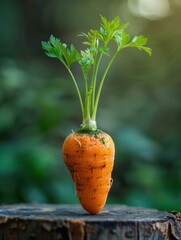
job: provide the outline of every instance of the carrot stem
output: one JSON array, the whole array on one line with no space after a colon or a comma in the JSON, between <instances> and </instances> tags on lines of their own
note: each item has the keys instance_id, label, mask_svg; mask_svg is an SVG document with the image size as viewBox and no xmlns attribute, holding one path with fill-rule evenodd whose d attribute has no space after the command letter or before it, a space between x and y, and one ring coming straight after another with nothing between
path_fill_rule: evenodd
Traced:
<instances>
[{"instance_id":1,"label":"carrot stem","mask_svg":"<svg viewBox=\"0 0 181 240\"><path fill-rule=\"evenodd\" d=\"M92 119L94 120L96 119L96 115L99 101L103 85L104 81L111 66L114 60L119 52L120 51L116 51L114 55L113 55L106 68L102 76L98 89L95 102L94 109L92 115Z\"/></svg>"},{"instance_id":2,"label":"carrot stem","mask_svg":"<svg viewBox=\"0 0 181 240\"><path fill-rule=\"evenodd\" d=\"M85 115L84 108L84 107L81 94L78 86L74 76L71 70L70 71L70 67L69 69L65 64L65 66L67 69L72 79L76 89L78 96L81 108L83 119Z\"/></svg>"},{"instance_id":3,"label":"carrot stem","mask_svg":"<svg viewBox=\"0 0 181 240\"><path fill-rule=\"evenodd\" d=\"M93 88L92 95L92 103L91 101L92 105L92 112L91 116L93 115L95 102L95 97L96 87L97 77L98 71L100 64L103 54L102 52L97 62L97 64L94 65L93 73L92 84L92 90ZM95 58L95 63L96 63L96 59Z\"/></svg>"}]
</instances>

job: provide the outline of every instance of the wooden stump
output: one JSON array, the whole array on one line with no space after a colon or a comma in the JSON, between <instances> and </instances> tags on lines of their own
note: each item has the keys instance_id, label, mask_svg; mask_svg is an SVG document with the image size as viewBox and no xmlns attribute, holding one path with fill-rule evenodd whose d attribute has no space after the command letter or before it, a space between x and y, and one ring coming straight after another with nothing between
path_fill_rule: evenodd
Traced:
<instances>
[{"instance_id":1,"label":"wooden stump","mask_svg":"<svg viewBox=\"0 0 181 240\"><path fill-rule=\"evenodd\" d=\"M42 204L26 205L22 205L0 206L0 240L131 240L181 240L181 214L177 212L164 212L151 209L134 208L118 205L108 205L99 215L91 215L85 212L80 206L70 205L60 205Z\"/></svg>"}]
</instances>

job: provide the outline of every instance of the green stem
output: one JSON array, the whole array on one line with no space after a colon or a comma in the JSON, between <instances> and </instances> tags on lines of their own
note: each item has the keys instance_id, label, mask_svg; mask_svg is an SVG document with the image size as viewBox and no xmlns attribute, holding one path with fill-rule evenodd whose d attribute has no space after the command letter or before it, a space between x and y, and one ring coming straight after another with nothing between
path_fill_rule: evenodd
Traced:
<instances>
[{"instance_id":1,"label":"green stem","mask_svg":"<svg viewBox=\"0 0 181 240\"><path fill-rule=\"evenodd\" d=\"M98 130L97 129L96 121L91 119L90 113L91 107L91 89L86 93L85 100L85 105L84 114L85 112L83 119L83 121L81 125L81 130L94 131Z\"/></svg>"},{"instance_id":2,"label":"green stem","mask_svg":"<svg viewBox=\"0 0 181 240\"><path fill-rule=\"evenodd\" d=\"M93 65L97 67L94 68L93 72L92 85L92 102L91 100L92 108L92 114L90 115L93 115L95 102L95 98L96 84L97 76L99 67L103 54L104 53L101 53L97 63L97 66L95 61L95 65Z\"/></svg>"},{"instance_id":3,"label":"green stem","mask_svg":"<svg viewBox=\"0 0 181 240\"><path fill-rule=\"evenodd\" d=\"M81 108L83 118L83 120L85 115L83 103L79 88L73 74L71 70L70 71L70 67L69 69L67 65L65 65L65 66L69 73L72 79L76 89L78 96Z\"/></svg>"},{"instance_id":4,"label":"green stem","mask_svg":"<svg viewBox=\"0 0 181 240\"><path fill-rule=\"evenodd\" d=\"M95 94L96 80L95 73L96 75L96 56L94 62L92 77L91 84L92 91L91 98L91 102L92 112L93 110L95 98Z\"/></svg>"},{"instance_id":5,"label":"green stem","mask_svg":"<svg viewBox=\"0 0 181 240\"><path fill-rule=\"evenodd\" d=\"M92 75L91 83L89 89L88 89L86 84L85 104L83 121L81 125L81 130L96 131L97 129L96 119L91 116L93 116L95 101L96 82L97 78L97 76L99 67L103 54L104 53L101 53L98 60L97 65L96 62L96 55L95 60ZM87 82L84 75L85 82L87 85Z\"/></svg>"},{"instance_id":6,"label":"green stem","mask_svg":"<svg viewBox=\"0 0 181 240\"><path fill-rule=\"evenodd\" d=\"M114 60L119 52L120 51L116 51L114 55L113 55L106 68L102 76L98 89L96 98L93 112L92 117L93 121L94 120L96 119L96 115L99 101L100 97L103 84L106 76Z\"/></svg>"},{"instance_id":7,"label":"green stem","mask_svg":"<svg viewBox=\"0 0 181 240\"><path fill-rule=\"evenodd\" d=\"M90 117L90 97L91 97L89 92L90 91L86 92L85 101L85 107L84 112L85 110L84 114L85 113L84 117L87 119L91 118Z\"/></svg>"}]
</instances>

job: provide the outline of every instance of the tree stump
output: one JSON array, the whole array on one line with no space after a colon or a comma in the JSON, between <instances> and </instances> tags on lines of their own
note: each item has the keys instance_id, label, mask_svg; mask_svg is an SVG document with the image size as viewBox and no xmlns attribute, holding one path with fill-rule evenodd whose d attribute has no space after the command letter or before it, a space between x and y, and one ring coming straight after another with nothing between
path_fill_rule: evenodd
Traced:
<instances>
[{"instance_id":1,"label":"tree stump","mask_svg":"<svg viewBox=\"0 0 181 240\"><path fill-rule=\"evenodd\" d=\"M181 214L177 212L165 212L152 209L135 208L119 205L109 205L105 207L104 211L97 215L91 215L85 212L80 206L74 205L63 205L41 204L19 204L21 205L0 206L0 240L131 240L167 240L165 239L174 240L181 240Z\"/></svg>"}]
</instances>

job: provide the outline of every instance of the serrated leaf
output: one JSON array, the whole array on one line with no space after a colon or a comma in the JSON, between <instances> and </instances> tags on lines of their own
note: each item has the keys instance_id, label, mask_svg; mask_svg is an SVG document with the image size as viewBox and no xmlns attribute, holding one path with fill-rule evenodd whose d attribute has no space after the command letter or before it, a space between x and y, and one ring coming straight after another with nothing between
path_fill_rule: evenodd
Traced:
<instances>
[{"instance_id":1,"label":"serrated leaf","mask_svg":"<svg viewBox=\"0 0 181 240\"><path fill-rule=\"evenodd\" d=\"M70 45L70 48L67 48L67 46L65 43L61 43L59 39L55 38L52 34L48 42L43 41L42 44L42 48L47 52L45 52L47 56L55 58L58 58L63 64L68 66L69 68L71 65L71 64L77 61L77 54L78 54L76 49L75 48L73 44Z\"/></svg>"},{"instance_id":2,"label":"serrated leaf","mask_svg":"<svg viewBox=\"0 0 181 240\"><path fill-rule=\"evenodd\" d=\"M117 31L114 37L114 39L116 42L118 46L118 50L119 49L123 47L128 43L130 39L130 35L125 32L126 31L120 30L122 31Z\"/></svg>"},{"instance_id":3,"label":"serrated leaf","mask_svg":"<svg viewBox=\"0 0 181 240\"><path fill-rule=\"evenodd\" d=\"M124 46L128 43L130 39L130 35L123 31L122 34L122 45Z\"/></svg>"},{"instance_id":4,"label":"serrated leaf","mask_svg":"<svg viewBox=\"0 0 181 240\"><path fill-rule=\"evenodd\" d=\"M102 35L106 34L105 33L105 31L103 27L100 27L100 30L99 30Z\"/></svg>"},{"instance_id":5,"label":"serrated leaf","mask_svg":"<svg viewBox=\"0 0 181 240\"><path fill-rule=\"evenodd\" d=\"M90 42L86 41L84 41L83 44L86 45L92 46L92 44Z\"/></svg>"},{"instance_id":6,"label":"serrated leaf","mask_svg":"<svg viewBox=\"0 0 181 240\"><path fill-rule=\"evenodd\" d=\"M146 38L141 35L139 36L135 36L132 41L133 42L138 46L142 46L146 44L147 42L147 38Z\"/></svg>"},{"instance_id":7,"label":"serrated leaf","mask_svg":"<svg viewBox=\"0 0 181 240\"><path fill-rule=\"evenodd\" d=\"M120 26L120 30L122 30L126 29L129 25L129 23L127 23L125 24Z\"/></svg>"},{"instance_id":8,"label":"serrated leaf","mask_svg":"<svg viewBox=\"0 0 181 240\"><path fill-rule=\"evenodd\" d=\"M81 36L87 39L86 40L86 41L83 42L83 44L88 45L92 47L96 47L94 48L98 47L99 44L98 39L98 31L96 30L92 30L92 29L86 34L87 33L82 33L77 36Z\"/></svg>"},{"instance_id":9,"label":"serrated leaf","mask_svg":"<svg viewBox=\"0 0 181 240\"><path fill-rule=\"evenodd\" d=\"M151 56L152 55L152 51L151 48L145 47L140 47L141 50L143 50Z\"/></svg>"},{"instance_id":10,"label":"serrated leaf","mask_svg":"<svg viewBox=\"0 0 181 240\"><path fill-rule=\"evenodd\" d=\"M87 79L89 71L93 65L94 63L94 56L95 52L94 48L89 48L85 50L80 52L80 57L79 61L78 61L82 69L83 73L85 79Z\"/></svg>"},{"instance_id":11,"label":"serrated leaf","mask_svg":"<svg viewBox=\"0 0 181 240\"><path fill-rule=\"evenodd\" d=\"M112 21L108 21L105 17L101 16L101 27L97 30L90 29L90 31L86 34L87 33L82 33L78 36L82 36L87 39L83 43L86 45L88 45L92 47L97 47L98 49L99 44L99 40L102 42L104 47L108 45L108 44L111 40L115 39L115 35L117 38L117 32L119 32L125 29L128 25L128 23L124 24L125 25L120 25L120 19L119 17L115 17Z\"/></svg>"},{"instance_id":12,"label":"serrated leaf","mask_svg":"<svg viewBox=\"0 0 181 240\"><path fill-rule=\"evenodd\" d=\"M60 43L60 40L56 38L52 35L50 36L50 40L49 40L52 45L56 48Z\"/></svg>"},{"instance_id":13,"label":"serrated leaf","mask_svg":"<svg viewBox=\"0 0 181 240\"><path fill-rule=\"evenodd\" d=\"M46 52L45 53L48 57L57 58L57 57L54 53L50 53Z\"/></svg>"}]
</instances>

